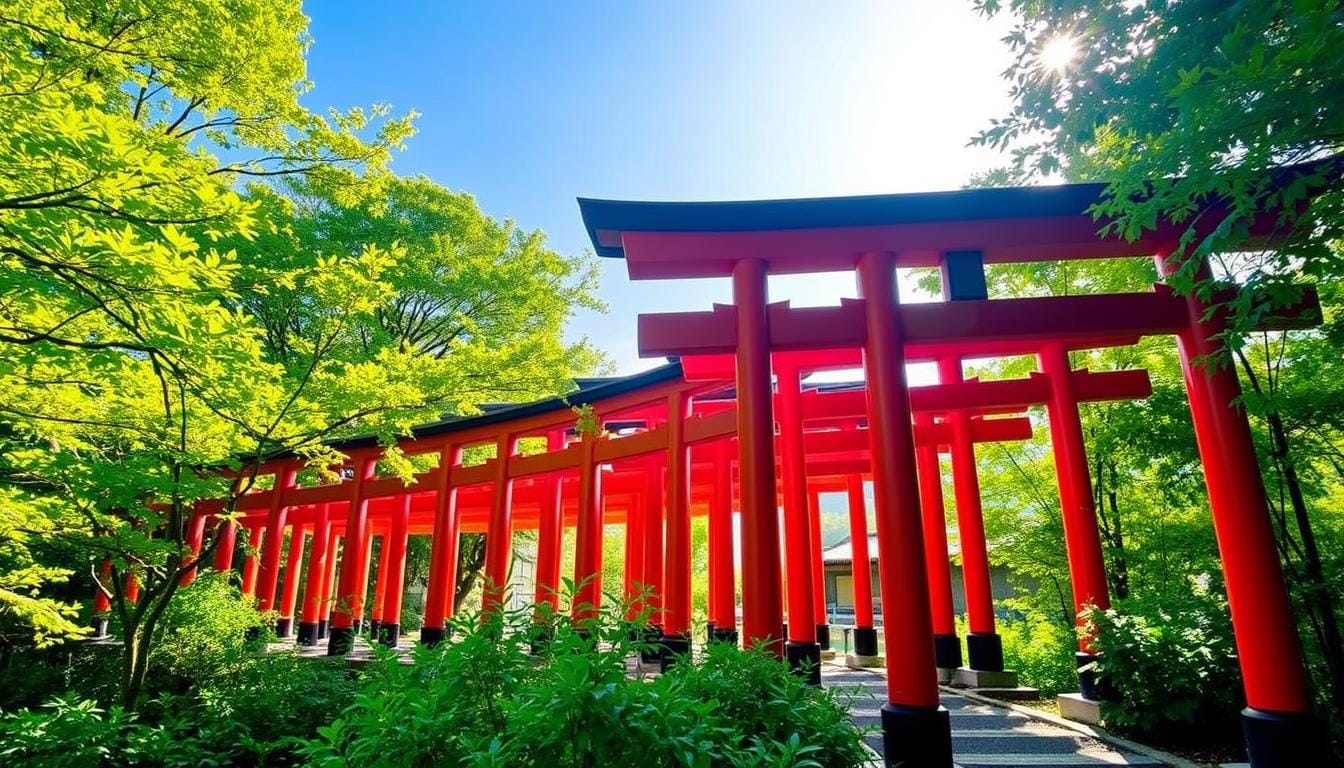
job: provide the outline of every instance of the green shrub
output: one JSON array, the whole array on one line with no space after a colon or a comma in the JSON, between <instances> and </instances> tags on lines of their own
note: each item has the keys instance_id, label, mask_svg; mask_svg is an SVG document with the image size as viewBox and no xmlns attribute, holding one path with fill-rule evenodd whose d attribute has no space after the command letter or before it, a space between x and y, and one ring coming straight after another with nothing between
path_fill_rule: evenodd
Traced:
<instances>
[{"instance_id":1,"label":"green shrub","mask_svg":"<svg viewBox=\"0 0 1344 768\"><path fill-rule=\"evenodd\" d=\"M559 616L540 660L527 653L536 634L529 609L514 613L464 617L455 624L455 642L432 649L416 648L408 665L387 654L365 680L352 705L301 750L315 766L582 766L605 765L689 766L855 766L865 761L860 732L851 725L842 706L829 693L807 687L779 661L759 653L716 647L695 663L685 662L655 680L631 675L626 660L641 647L630 639L638 627L622 620L620 606L605 610L601 619L576 628Z\"/></svg>"},{"instance_id":2,"label":"green shrub","mask_svg":"<svg viewBox=\"0 0 1344 768\"><path fill-rule=\"evenodd\" d=\"M1124 729L1152 733L1168 731L1193 722L1210 727L1234 722L1241 705L1240 675L1230 620L1222 597L1199 590L1178 603L1172 600L1166 608L1136 602L1104 611L1092 610L1084 614L1095 637L1100 659L1094 663L1098 684L1114 691L1115 699L1102 703L1102 714L1107 723Z\"/></svg>"},{"instance_id":3,"label":"green shrub","mask_svg":"<svg viewBox=\"0 0 1344 768\"><path fill-rule=\"evenodd\" d=\"M1038 688L1043 696L1051 697L1059 693L1078 690L1078 682L1076 657L1077 641L1075 632L1032 612L1022 618L1002 621L997 625L1003 644L1005 668L1018 671L1022 685Z\"/></svg>"},{"instance_id":4,"label":"green shrub","mask_svg":"<svg viewBox=\"0 0 1344 768\"><path fill-rule=\"evenodd\" d=\"M196 683L216 678L228 667L247 657L255 656L273 636L262 616L231 582L229 574L205 573L175 596L156 627L155 642L151 650L150 667L146 688L147 696L162 693L184 693Z\"/></svg>"}]
</instances>

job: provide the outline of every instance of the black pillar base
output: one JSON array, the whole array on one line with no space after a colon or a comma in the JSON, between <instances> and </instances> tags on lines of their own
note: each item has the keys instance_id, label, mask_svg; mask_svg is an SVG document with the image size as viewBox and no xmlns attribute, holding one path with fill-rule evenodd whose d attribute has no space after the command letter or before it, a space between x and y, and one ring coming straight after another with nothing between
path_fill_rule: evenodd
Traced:
<instances>
[{"instance_id":1,"label":"black pillar base","mask_svg":"<svg viewBox=\"0 0 1344 768\"><path fill-rule=\"evenodd\" d=\"M714 641L714 635L715 625L713 621L707 621L706 624L705 639L706 643Z\"/></svg>"},{"instance_id":2,"label":"black pillar base","mask_svg":"<svg viewBox=\"0 0 1344 768\"><path fill-rule=\"evenodd\" d=\"M358 635L363 633L365 626L363 619L355 619L351 628L354 634Z\"/></svg>"},{"instance_id":3,"label":"black pillar base","mask_svg":"<svg viewBox=\"0 0 1344 768\"><path fill-rule=\"evenodd\" d=\"M253 626L246 629L244 635L246 640L251 641L258 640L261 636L261 626Z\"/></svg>"},{"instance_id":4,"label":"black pillar base","mask_svg":"<svg viewBox=\"0 0 1344 768\"><path fill-rule=\"evenodd\" d=\"M881 721L883 736L884 765L890 768L901 766L907 768L953 768L949 712L944 707L916 708L887 703L881 707Z\"/></svg>"},{"instance_id":5,"label":"black pillar base","mask_svg":"<svg viewBox=\"0 0 1344 768\"><path fill-rule=\"evenodd\" d=\"M1287 768L1315 763L1330 753L1329 739L1324 725L1310 714L1270 712L1247 707L1240 712L1250 765L1254 768Z\"/></svg>"},{"instance_id":6,"label":"black pillar base","mask_svg":"<svg viewBox=\"0 0 1344 768\"><path fill-rule=\"evenodd\" d=\"M308 647L316 646L320 638L319 631L320 626L318 622L299 622L297 630L297 641L298 645Z\"/></svg>"},{"instance_id":7,"label":"black pillar base","mask_svg":"<svg viewBox=\"0 0 1344 768\"><path fill-rule=\"evenodd\" d=\"M377 634L379 641L386 646L395 648L398 644L400 633L400 623L381 623L378 627Z\"/></svg>"},{"instance_id":8,"label":"black pillar base","mask_svg":"<svg viewBox=\"0 0 1344 768\"><path fill-rule=\"evenodd\" d=\"M1074 653L1074 662L1078 664L1078 692L1088 701L1102 701L1101 686L1097 686L1097 673L1093 670L1083 670L1087 665L1096 661L1098 656L1080 651Z\"/></svg>"},{"instance_id":9,"label":"black pillar base","mask_svg":"<svg viewBox=\"0 0 1344 768\"><path fill-rule=\"evenodd\" d=\"M380 630L382 623L380 620L374 619L368 623L368 631L371 638L376 639L380 636Z\"/></svg>"},{"instance_id":10,"label":"black pillar base","mask_svg":"<svg viewBox=\"0 0 1344 768\"><path fill-rule=\"evenodd\" d=\"M738 632L734 629L715 627L710 638L710 642L718 642L736 645L738 641Z\"/></svg>"},{"instance_id":11,"label":"black pillar base","mask_svg":"<svg viewBox=\"0 0 1344 768\"><path fill-rule=\"evenodd\" d=\"M819 644L812 642L801 642L787 641L785 645L785 656L791 670L804 679L806 683L816 686L821 685L820 663L821 659Z\"/></svg>"},{"instance_id":12,"label":"black pillar base","mask_svg":"<svg viewBox=\"0 0 1344 768\"><path fill-rule=\"evenodd\" d=\"M343 656L353 651L356 634L355 628L347 628L329 627L327 656Z\"/></svg>"},{"instance_id":13,"label":"black pillar base","mask_svg":"<svg viewBox=\"0 0 1344 768\"><path fill-rule=\"evenodd\" d=\"M692 646L690 637L686 635L674 635L670 636L666 635L660 638L660 671L666 672L669 667L689 658Z\"/></svg>"},{"instance_id":14,"label":"black pillar base","mask_svg":"<svg viewBox=\"0 0 1344 768\"><path fill-rule=\"evenodd\" d=\"M329 619L323 619L318 621L318 631L317 636L319 640L328 638L329 629Z\"/></svg>"},{"instance_id":15,"label":"black pillar base","mask_svg":"<svg viewBox=\"0 0 1344 768\"><path fill-rule=\"evenodd\" d=\"M784 621L781 625L781 629L779 637L782 641L787 641L788 637L788 623Z\"/></svg>"},{"instance_id":16,"label":"black pillar base","mask_svg":"<svg viewBox=\"0 0 1344 768\"><path fill-rule=\"evenodd\" d=\"M877 631L872 627L856 627L853 632L854 652L855 656L878 656L878 638Z\"/></svg>"},{"instance_id":17,"label":"black pillar base","mask_svg":"<svg viewBox=\"0 0 1344 768\"><path fill-rule=\"evenodd\" d=\"M95 618L92 625L94 638L104 638L108 637L108 619L104 617Z\"/></svg>"},{"instance_id":18,"label":"black pillar base","mask_svg":"<svg viewBox=\"0 0 1344 768\"><path fill-rule=\"evenodd\" d=\"M275 630L277 638L283 639L288 638L291 634L293 626L293 620L291 616L290 618L278 618L275 625Z\"/></svg>"},{"instance_id":19,"label":"black pillar base","mask_svg":"<svg viewBox=\"0 0 1344 768\"><path fill-rule=\"evenodd\" d=\"M642 643L644 646L640 654L641 661L645 663L661 663L661 645L660 641L663 635L661 626L655 625L649 625L643 629Z\"/></svg>"},{"instance_id":20,"label":"black pillar base","mask_svg":"<svg viewBox=\"0 0 1344 768\"><path fill-rule=\"evenodd\" d=\"M830 633L830 629L829 624L817 624L815 628L816 634L816 641L821 651L831 650Z\"/></svg>"},{"instance_id":21,"label":"black pillar base","mask_svg":"<svg viewBox=\"0 0 1344 768\"><path fill-rule=\"evenodd\" d=\"M955 669L962 666L962 655L960 639L953 633L952 635L935 635L934 640L936 667L943 669Z\"/></svg>"},{"instance_id":22,"label":"black pillar base","mask_svg":"<svg viewBox=\"0 0 1344 768\"><path fill-rule=\"evenodd\" d=\"M443 627L421 626L419 638L421 644L431 647L435 646L442 642L445 638L445 631Z\"/></svg>"},{"instance_id":23,"label":"black pillar base","mask_svg":"<svg viewBox=\"0 0 1344 768\"><path fill-rule=\"evenodd\" d=\"M968 665L970 669L978 671L1004 671L1003 651L1001 637L995 633L969 633L967 639Z\"/></svg>"}]
</instances>

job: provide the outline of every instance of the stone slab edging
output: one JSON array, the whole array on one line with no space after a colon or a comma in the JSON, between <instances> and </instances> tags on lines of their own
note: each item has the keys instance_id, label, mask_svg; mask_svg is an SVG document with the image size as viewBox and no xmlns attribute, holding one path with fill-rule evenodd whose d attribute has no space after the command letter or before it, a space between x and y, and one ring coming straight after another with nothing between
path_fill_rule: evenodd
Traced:
<instances>
[{"instance_id":1,"label":"stone slab edging","mask_svg":"<svg viewBox=\"0 0 1344 768\"><path fill-rule=\"evenodd\" d=\"M1110 733L1086 724L1075 722L1054 714L1030 707L984 696L962 689L940 686L943 692L961 696L976 702L1007 709L1031 718L1074 731L1115 747L1162 761L1176 768L1208 768L1206 766Z\"/></svg>"}]
</instances>

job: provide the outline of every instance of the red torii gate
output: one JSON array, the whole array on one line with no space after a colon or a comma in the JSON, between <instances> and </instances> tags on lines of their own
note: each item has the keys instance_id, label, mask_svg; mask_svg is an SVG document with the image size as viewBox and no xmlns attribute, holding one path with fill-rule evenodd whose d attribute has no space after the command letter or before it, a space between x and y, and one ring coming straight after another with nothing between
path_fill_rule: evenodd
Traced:
<instances>
[{"instance_id":1,"label":"red torii gate","mask_svg":"<svg viewBox=\"0 0 1344 768\"><path fill-rule=\"evenodd\" d=\"M1022 439L1020 418L983 418L1046 403L1057 464L1075 605L1105 602L1106 588L1077 407L1082 401L1147 395L1144 373L1071 371L1067 351L1135 342L1142 335L1173 334L1178 338L1225 571L1249 703L1245 716L1252 763L1267 765L1317 735L1245 418L1234 406L1237 378L1226 368L1193 366L1192 359L1222 354L1202 303L1158 286L1152 293L988 300L982 263L1153 254L1164 272L1171 232L1132 244L1099 240L1085 210L1102 188L1080 186L741 204L654 204L581 201L586 223L601 255L625 257L632 278L731 276L735 303L711 311L640 317L641 353L682 355L681 362L622 379L586 381L576 394L417 427L399 446L407 454L429 457L433 466L408 483L376 474L381 448L370 438L336 443L349 459L338 483L308 485L297 457L278 457L261 466L272 487L246 494L239 503L252 552L243 568L244 586L264 609L278 608L282 634L293 624L307 531L311 532L298 641L314 645L326 633L329 654L348 651L364 617L373 536L384 537L372 615L385 642L397 640L406 536L432 534L431 575L421 640L441 642L451 604L459 532L487 533L486 608L503 602L514 530L539 529L536 598L557 605L561 534L568 524L577 530L575 617L589 617L599 601L603 524L626 523L627 594L648 583L666 661L690 647L690 516L710 515L712 636L736 637L731 516L735 498L742 518L743 638L780 652L783 599L801 620L787 630L791 659L808 660L817 646L818 528L808 496L822 490L848 493L851 517L862 519L862 476L874 482L888 686L883 722L889 762L950 765L948 718L938 706L935 663L957 665L946 656L952 635L941 495L935 472L937 445L952 446L963 537L983 550L973 478L975 440ZM767 273L855 269L863 297L832 307L799 308L767 303ZM962 381L960 358L1037 354L1043 373L1014 381ZM941 265L947 302L904 306L896 300L896 267ZM987 580L975 597L971 667L993 667L995 643ZM802 384L803 372L842 365L864 367L864 389L828 391ZM912 360L945 361L943 384L908 388L903 365ZM588 405L616 435L572 435L572 405ZM220 501L200 502L188 538L195 552ZM791 590L783 595L778 508L783 500ZM224 529L215 567L231 569L236 530ZM495 457L468 467L465 449L494 445ZM287 526L292 536L282 583L280 546ZM545 444L545 452L522 454L524 440Z\"/></svg>"},{"instance_id":2,"label":"red torii gate","mask_svg":"<svg viewBox=\"0 0 1344 768\"><path fill-rule=\"evenodd\" d=\"M770 642L780 622L778 524L775 508L771 352L861 349L865 375L887 657L888 702L881 711L888 764L952 765L949 720L938 701L927 578L923 568L920 500L905 363L910 359L951 355L984 356L1032 346L1056 370L1066 344L1089 346L1107 339L1159 334L1176 335L1222 558L1248 703L1243 718L1252 764L1271 765L1322 735L1310 715L1310 696L1246 418L1236 407L1240 386L1218 338L1222 325L1197 296L1179 297L1162 285L1147 293L988 300L984 263L1150 256L1164 277L1181 266L1169 260L1180 231L1163 227L1133 242L1101 238L1087 210L1103 194L1103 184L846 198L728 203L649 203L579 200L584 220L599 255L624 258L631 279L730 277L734 303L699 312L641 315L639 321L640 352L645 356L729 353L735 360L743 541L743 624L747 642ZM768 303L767 274L854 270L861 298L833 307L794 308ZM901 306L896 289L897 267L940 266L947 302ZM1051 376L1053 433L1069 453L1082 446L1076 410L1068 417L1069 377ZM1086 534L1088 505L1076 491L1076 478L1060 477L1066 527ZM1075 599L1094 576L1073 566ZM1088 554L1070 542L1071 560Z\"/></svg>"}]
</instances>

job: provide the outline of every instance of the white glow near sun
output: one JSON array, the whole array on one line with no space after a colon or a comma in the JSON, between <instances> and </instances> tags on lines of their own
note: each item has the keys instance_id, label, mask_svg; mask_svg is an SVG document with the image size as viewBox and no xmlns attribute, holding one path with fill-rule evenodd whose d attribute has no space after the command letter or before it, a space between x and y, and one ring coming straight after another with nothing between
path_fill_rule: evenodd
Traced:
<instances>
[{"instance_id":1,"label":"white glow near sun","mask_svg":"<svg viewBox=\"0 0 1344 768\"><path fill-rule=\"evenodd\" d=\"M1047 42L1042 48L1038 58L1039 63L1043 68L1056 72L1064 71L1078 53L1078 40L1072 36L1059 36Z\"/></svg>"}]
</instances>

